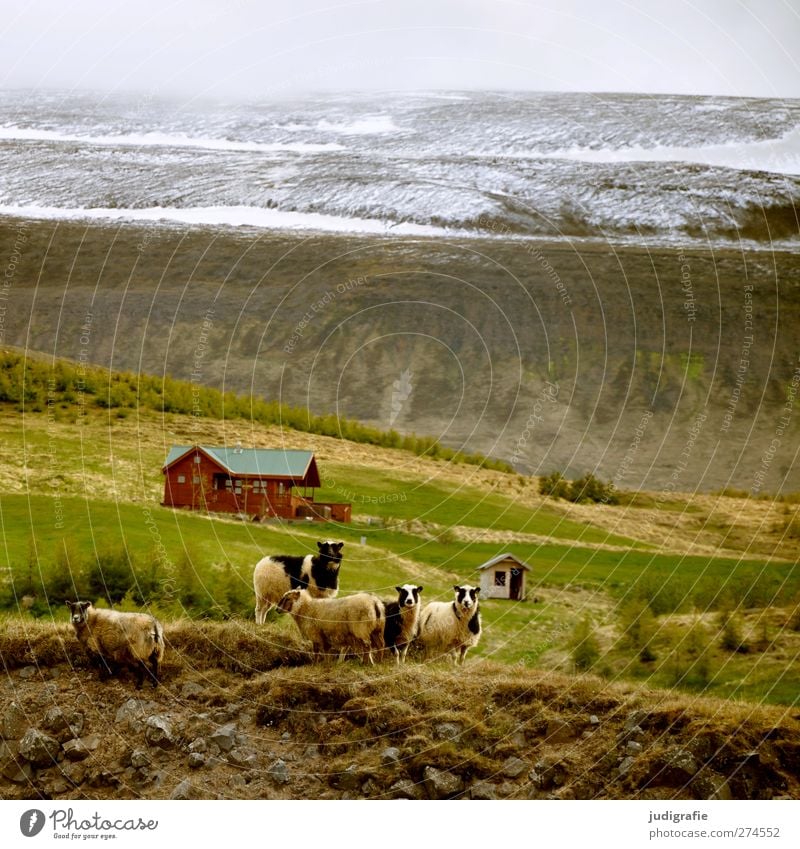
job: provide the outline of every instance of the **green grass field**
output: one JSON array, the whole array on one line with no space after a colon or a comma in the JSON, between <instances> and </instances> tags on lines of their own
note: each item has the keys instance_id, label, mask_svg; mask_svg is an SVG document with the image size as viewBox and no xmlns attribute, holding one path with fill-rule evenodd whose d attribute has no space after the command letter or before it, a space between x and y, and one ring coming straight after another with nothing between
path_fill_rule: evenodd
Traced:
<instances>
[{"instance_id":1,"label":"green grass field","mask_svg":"<svg viewBox=\"0 0 800 849\"><path fill-rule=\"evenodd\" d=\"M146 602L163 617L246 618L253 616L252 567L263 554L314 552L317 539L335 538L345 540L341 591L370 590L390 599L396 583L422 583L426 600L449 598L453 582L479 583L479 565L502 552L511 552L532 566L526 602L483 601L484 637L473 654L506 663L571 670L570 640L574 627L587 616L599 637L600 653L592 670L614 680L631 680L742 699L794 704L800 691L800 636L783 625L800 596L800 575L793 562L675 554L629 536L611 533L588 521L569 520L554 502L517 496L527 484L516 476L461 466L458 475L447 474L448 463L421 460L385 467L370 454L341 459L338 441L320 439L312 445L317 450L324 488L316 493L317 500L351 500L355 521L348 525L297 522L255 524L161 508L163 481L160 468L170 445L196 441L212 444L242 436L226 422L141 411L124 418L97 409L76 421L74 408L66 407L23 416L9 407L0 414L0 433L5 449L0 466L0 573L0 603L6 611L66 620L63 599L80 593L134 607ZM717 648L718 635L709 612L728 605L752 611L771 610L771 639L757 652L734 656ZM633 597L645 598L664 625L656 662L641 663L619 643L618 604ZM709 646L704 659L714 674L696 675L697 659L679 649L681 628L670 624L670 616L692 616L705 617ZM261 444L290 444L298 436L253 426L245 437ZM273 619L267 626L283 631L292 625ZM379 452L385 449L358 446L358 452Z\"/></svg>"}]
</instances>

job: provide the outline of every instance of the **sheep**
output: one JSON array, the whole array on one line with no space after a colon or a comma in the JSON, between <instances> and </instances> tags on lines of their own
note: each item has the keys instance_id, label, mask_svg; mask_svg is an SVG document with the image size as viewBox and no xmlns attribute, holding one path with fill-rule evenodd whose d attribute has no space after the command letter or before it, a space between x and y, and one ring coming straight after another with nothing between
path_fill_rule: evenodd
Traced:
<instances>
[{"instance_id":1,"label":"sheep","mask_svg":"<svg viewBox=\"0 0 800 849\"><path fill-rule=\"evenodd\" d=\"M94 661L99 665L101 677L113 674L115 665L125 665L135 669L137 673L137 690L142 688L145 671L151 676L153 687L158 685L158 667L164 656L164 638L162 625L152 615L95 608L91 601L65 601L70 610L70 619L78 639ZM149 661L150 670L146 665Z\"/></svg>"},{"instance_id":2,"label":"sheep","mask_svg":"<svg viewBox=\"0 0 800 849\"><path fill-rule=\"evenodd\" d=\"M277 606L278 613L290 613L302 636L311 641L313 661L321 660L328 653L339 653L340 658L350 649L363 654L361 659L374 665L372 651L380 652L384 648L383 637L385 618L383 603L378 597L368 593L359 593L341 598L314 598L307 589L293 589L284 594Z\"/></svg>"},{"instance_id":3,"label":"sheep","mask_svg":"<svg viewBox=\"0 0 800 849\"><path fill-rule=\"evenodd\" d=\"M478 598L481 589L466 585L454 585L455 597L454 602L431 602L425 607L420 616L418 641L425 651L425 658L452 652L456 664L463 664L467 650L477 645L481 635L481 628Z\"/></svg>"},{"instance_id":4,"label":"sheep","mask_svg":"<svg viewBox=\"0 0 800 849\"><path fill-rule=\"evenodd\" d=\"M385 616L384 639L386 650L391 652L395 659L396 664L404 663L409 646L417 634L420 614L420 594L423 590L422 586L406 584L394 587L398 594L398 601L385 602Z\"/></svg>"},{"instance_id":5,"label":"sheep","mask_svg":"<svg viewBox=\"0 0 800 849\"><path fill-rule=\"evenodd\" d=\"M253 580L256 600L255 611L255 619L258 624L264 624L268 612L290 589L307 589L315 598L334 598L338 591L338 576L341 563L343 542L321 541L317 543L319 554L302 556L274 555L264 557L255 567Z\"/></svg>"}]
</instances>

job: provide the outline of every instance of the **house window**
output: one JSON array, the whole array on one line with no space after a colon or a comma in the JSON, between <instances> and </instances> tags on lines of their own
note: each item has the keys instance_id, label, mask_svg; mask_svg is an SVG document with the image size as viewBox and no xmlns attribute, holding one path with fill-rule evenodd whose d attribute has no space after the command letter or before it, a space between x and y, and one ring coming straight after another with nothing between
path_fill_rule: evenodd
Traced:
<instances>
[{"instance_id":1,"label":"house window","mask_svg":"<svg viewBox=\"0 0 800 849\"><path fill-rule=\"evenodd\" d=\"M253 481L253 494L262 494L266 493L267 486L266 485L266 481L261 479L257 479Z\"/></svg>"},{"instance_id":2,"label":"house window","mask_svg":"<svg viewBox=\"0 0 800 849\"><path fill-rule=\"evenodd\" d=\"M218 473L213 475L213 490L220 490L230 488L230 480L227 475Z\"/></svg>"},{"instance_id":3,"label":"house window","mask_svg":"<svg viewBox=\"0 0 800 849\"><path fill-rule=\"evenodd\" d=\"M242 491L242 479L234 479L233 484L233 489L236 494L241 495Z\"/></svg>"},{"instance_id":4,"label":"house window","mask_svg":"<svg viewBox=\"0 0 800 849\"><path fill-rule=\"evenodd\" d=\"M285 489L284 484L283 482L279 482L278 485L278 496L283 496L285 493Z\"/></svg>"},{"instance_id":5,"label":"house window","mask_svg":"<svg viewBox=\"0 0 800 849\"><path fill-rule=\"evenodd\" d=\"M201 463L201 459L199 455L195 455L194 459L194 463L199 465Z\"/></svg>"},{"instance_id":6,"label":"house window","mask_svg":"<svg viewBox=\"0 0 800 849\"><path fill-rule=\"evenodd\" d=\"M498 571L494 573L494 585L498 587L506 587L506 573L504 572Z\"/></svg>"},{"instance_id":7,"label":"house window","mask_svg":"<svg viewBox=\"0 0 800 849\"><path fill-rule=\"evenodd\" d=\"M198 475L194 475L192 481L194 485L199 485L201 481L200 476Z\"/></svg>"},{"instance_id":8,"label":"house window","mask_svg":"<svg viewBox=\"0 0 800 849\"><path fill-rule=\"evenodd\" d=\"M180 484L184 484L186 480L186 479L185 475L181 474L180 473L177 477L177 483Z\"/></svg>"}]
</instances>

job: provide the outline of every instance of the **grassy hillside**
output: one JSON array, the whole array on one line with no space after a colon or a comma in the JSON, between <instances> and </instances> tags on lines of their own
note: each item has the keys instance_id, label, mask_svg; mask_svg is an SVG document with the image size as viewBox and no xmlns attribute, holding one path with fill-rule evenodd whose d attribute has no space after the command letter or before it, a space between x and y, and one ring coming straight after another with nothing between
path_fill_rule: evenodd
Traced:
<instances>
[{"instance_id":1,"label":"grassy hillside","mask_svg":"<svg viewBox=\"0 0 800 849\"><path fill-rule=\"evenodd\" d=\"M146 604L169 621L182 617L243 620L252 617L251 568L264 553L314 551L316 539L334 537L346 541L341 591L371 590L389 597L395 584L412 580L425 586L425 599L447 598L455 581L479 582L478 565L508 550L533 566L528 602L484 601L485 634L475 657L569 672L584 667L613 680L629 680L760 701L794 704L800 687L800 629L796 611L800 581L788 532L796 505L709 496L655 503L643 493L619 506L568 504L539 496L535 479L411 452L271 426L237 417L220 419L154 411L147 405L135 406L122 418L114 408L95 406L77 413L75 402L63 397L38 412L21 412L10 402L0 412L0 435L6 448L0 467L0 517L2 536L0 602L4 609L65 622L64 598L82 595L130 608ZM236 443L307 448L316 452L324 485L317 497L353 501L354 523L340 526L303 523L253 524L161 508L163 459L172 443ZM727 617L734 616L747 650L723 647ZM291 633L291 623L272 621L268 628ZM653 621L641 627L642 605ZM591 640L580 649L581 627Z\"/></svg>"},{"instance_id":2,"label":"grassy hillside","mask_svg":"<svg viewBox=\"0 0 800 849\"><path fill-rule=\"evenodd\" d=\"M564 675L475 659L462 671L444 663L362 666L355 664L309 666L297 634L282 621L258 629L253 622L200 622L177 619L166 625L167 652L160 688L133 691L130 677L101 682L77 649L71 627L26 618L0 620L0 654L7 670L0 687L4 700L4 745L0 760L1 798L94 799L144 798L325 799L456 798L489 799L800 799L799 723L794 710L676 694L583 675ZM50 756L30 762L21 739L30 727L52 737ZM67 753L75 727L82 736L83 754Z\"/></svg>"}]
</instances>

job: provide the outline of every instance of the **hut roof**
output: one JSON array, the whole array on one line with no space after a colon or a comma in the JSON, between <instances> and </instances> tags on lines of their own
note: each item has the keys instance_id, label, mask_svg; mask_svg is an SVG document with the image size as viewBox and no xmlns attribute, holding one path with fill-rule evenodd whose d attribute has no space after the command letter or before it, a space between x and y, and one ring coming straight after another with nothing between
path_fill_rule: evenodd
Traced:
<instances>
[{"instance_id":1,"label":"hut roof","mask_svg":"<svg viewBox=\"0 0 800 849\"><path fill-rule=\"evenodd\" d=\"M531 567L529 566L514 555L510 553L505 553L495 557L478 567L479 570L485 570L499 563L504 560L509 559L514 561L523 569L531 571Z\"/></svg>"},{"instance_id":2,"label":"hut roof","mask_svg":"<svg viewBox=\"0 0 800 849\"><path fill-rule=\"evenodd\" d=\"M195 446L172 446L161 470L165 472L170 466L190 452L199 450L231 475L288 479L307 486L316 487L320 486L320 479L313 452L301 450L243 448L222 446Z\"/></svg>"}]
</instances>

